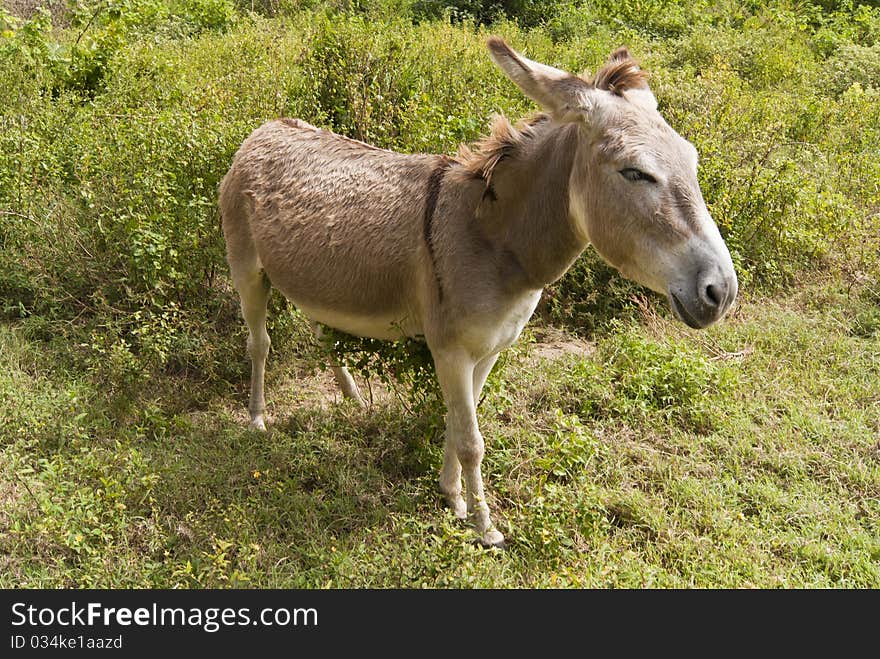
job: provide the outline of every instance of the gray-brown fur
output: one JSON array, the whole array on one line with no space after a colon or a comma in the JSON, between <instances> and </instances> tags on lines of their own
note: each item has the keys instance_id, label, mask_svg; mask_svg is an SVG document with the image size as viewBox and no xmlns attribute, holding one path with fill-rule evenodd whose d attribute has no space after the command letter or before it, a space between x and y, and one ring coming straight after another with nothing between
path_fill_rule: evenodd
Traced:
<instances>
[{"instance_id":1,"label":"gray-brown fur","mask_svg":"<svg viewBox=\"0 0 880 659\"><path fill-rule=\"evenodd\" d=\"M538 289L559 277L585 245L571 242L571 234L548 230L548 225L567 215L566 172L570 169L573 148L558 148L567 131L531 130L528 138L513 139L501 150L521 156L506 161L497 154L486 155L485 178L495 180L496 200L483 197L484 180L473 180L474 159L450 161L443 156L399 154L379 149L313 127L301 121L281 120L262 125L241 147L220 190L224 230L229 246L252 241L268 279L291 300L306 307L324 307L351 315L383 313L393 322L376 338L391 338L397 325L422 334L427 305L440 302L441 281L451 290L471 291L475 289L502 290L525 284ZM537 174L530 172L533 157L545 164ZM244 205L249 217L225 210ZM433 172L445 173L442 186L439 177L429 186ZM458 304L455 294L447 302ZM430 233L424 228L430 218Z\"/></svg>"},{"instance_id":2,"label":"gray-brown fur","mask_svg":"<svg viewBox=\"0 0 880 659\"><path fill-rule=\"evenodd\" d=\"M224 233L233 244L252 241L268 279L288 297L307 306L316 305L355 314L372 314L379 310L401 319L420 310L408 308L417 279L423 274L422 214L426 177L444 158L437 156L409 156L385 151L314 128L304 122L279 121L267 123L245 140L220 188ZM247 207L246 217L225 211L227 207Z\"/></svg>"},{"instance_id":3,"label":"gray-brown fur","mask_svg":"<svg viewBox=\"0 0 880 659\"><path fill-rule=\"evenodd\" d=\"M495 115L488 135L480 139L472 146L461 144L456 159L472 177L485 181L485 195L497 197L492 186L492 178L495 168L502 159L512 157L530 140L534 137L534 126L549 120L549 115L541 113L519 123L515 128L503 115Z\"/></svg>"},{"instance_id":4,"label":"gray-brown fur","mask_svg":"<svg viewBox=\"0 0 880 659\"><path fill-rule=\"evenodd\" d=\"M696 179L696 150L662 120L644 76L624 49L616 51L591 82L525 58L494 37L487 43L494 62L546 111L515 127L497 116L488 135L472 147L462 147L457 157L391 152L325 131L293 118L264 123L244 141L220 187L220 203L229 264L249 331L248 348L252 363L250 410L252 427L264 429L264 369L270 343L266 328L267 289L262 274L312 320L352 334L385 339L423 335L432 353L447 409L444 460L439 483L457 517L470 516L483 544L499 544L503 538L490 521L480 470L485 445L475 417L480 391L500 351L515 341L538 301L542 288L562 276L588 243L624 275L668 296L675 314L693 327L704 327L721 318L736 297L737 284L729 254L703 202ZM344 367L334 366L334 375L347 396L360 399L356 385ZM467 482L467 501L462 497L461 476Z\"/></svg>"},{"instance_id":5,"label":"gray-brown fur","mask_svg":"<svg viewBox=\"0 0 880 659\"><path fill-rule=\"evenodd\" d=\"M541 288L560 278L587 244L578 238L569 223L559 219L568 217L568 178L576 151L577 127L553 125L543 114L522 125L518 132L502 117L496 117L490 137L481 141L476 154L465 157L462 169L452 171L448 178L462 183L483 161L482 178L494 191L493 197L482 197L474 213L471 232L480 239L481 248L486 252L479 260L488 260L503 273L499 286Z\"/></svg>"}]
</instances>

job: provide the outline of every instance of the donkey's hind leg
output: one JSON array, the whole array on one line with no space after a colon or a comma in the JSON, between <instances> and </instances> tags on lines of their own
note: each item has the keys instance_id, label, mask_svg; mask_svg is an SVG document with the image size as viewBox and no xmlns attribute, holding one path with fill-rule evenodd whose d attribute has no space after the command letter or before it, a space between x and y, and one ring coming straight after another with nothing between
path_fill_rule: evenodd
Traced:
<instances>
[{"instance_id":1,"label":"donkey's hind leg","mask_svg":"<svg viewBox=\"0 0 880 659\"><path fill-rule=\"evenodd\" d=\"M336 382L345 397L355 400L363 408L366 404L360 392L357 384L346 367L339 365L335 365L331 367ZM315 322L311 322L311 326L319 342L323 339L323 332L320 325Z\"/></svg>"},{"instance_id":2,"label":"donkey's hind leg","mask_svg":"<svg viewBox=\"0 0 880 659\"><path fill-rule=\"evenodd\" d=\"M266 430L264 416L265 412L264 383L265 365L271 341L266 329L267 304L271 288L268 280L254 258L253 267L243 270L233 271L233 281L241 299L241 310L249 332L247 344L252 364L249 408L250 418L250 427L259 430Z\"/></svg>"}]
</instances>

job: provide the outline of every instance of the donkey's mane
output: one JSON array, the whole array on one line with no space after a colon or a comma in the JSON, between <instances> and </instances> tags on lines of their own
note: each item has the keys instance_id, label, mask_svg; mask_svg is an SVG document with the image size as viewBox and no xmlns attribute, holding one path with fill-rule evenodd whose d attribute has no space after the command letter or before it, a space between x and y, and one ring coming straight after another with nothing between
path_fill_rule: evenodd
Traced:
<instances>
[{"instance_id":1,"label":"donkey's mane","mask_svg":"<svg viewBox=\"0 0 880 659\"><path fill-rule=\"evenodd\" d=\"M540 113L522 120L515 126L503 115L497 114L493 116L489 134L480 138L472 145L461 144L455 159L464 169L469 178L485 180L487 194L493 194L491 187L492 178L495 168L501 160L514 156L526 142L530 141L535 136L535 127L550 119L549 115Z\"/></svg>"},{"instance_id":2,"label":"donkey's mane","mask_svg":"<svg viewBox=\"0 0 880 659\"><path fill-rule=\"evenodd\" d=\"M647 87L648 74L639 68L637 63L631 57L626 47L621 47L614 51L608 61L588 83L599 89L607 90L619 96L624 92L630 89Z\"/></svg>"}]
</instances>

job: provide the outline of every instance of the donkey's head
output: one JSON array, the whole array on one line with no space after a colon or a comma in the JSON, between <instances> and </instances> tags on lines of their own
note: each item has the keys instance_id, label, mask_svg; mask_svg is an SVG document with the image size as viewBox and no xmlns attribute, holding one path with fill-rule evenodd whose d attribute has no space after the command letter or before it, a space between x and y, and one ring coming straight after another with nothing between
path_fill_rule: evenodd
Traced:
<instances>
[{"instance_id":1,"label":"donkey's head","mask_svg":"<svg viewBox=\"0 0 880 659\"><path fill-rule=\"evenodd\" d=\"M705 328L721 318L737 296L738 285L730 254L706 207L697 180L697 153L694 147L669 126L657 111L657 103L647 84L645 73L639 69L625 48L618 49L590 81L522 57L498 38L490 38L488 44L493 61L530 97L542 105L556 121L579 125L579 146L569 182L570 214L577 231L590 242L602 257L625 276L667 296L676 315L692 328Z\"/></svg>"}]
</instances>

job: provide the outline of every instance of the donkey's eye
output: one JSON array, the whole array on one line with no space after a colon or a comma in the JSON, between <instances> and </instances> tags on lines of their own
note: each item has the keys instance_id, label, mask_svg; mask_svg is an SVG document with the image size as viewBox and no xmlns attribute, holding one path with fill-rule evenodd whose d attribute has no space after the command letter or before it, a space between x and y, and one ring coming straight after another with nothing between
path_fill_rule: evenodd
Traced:
<instances>
[{"instance_id":1,"label":"donkey's eye","mask_svg":"<svg viewBox=\"0 0 880 659\"><path fill-rule=\"evenodd\" d=\"M625 168L620 170L620 174L629 181L637 182L635 181L644 181L652 183L656 183L657 181L655 177L647 173L635 168Z\"/></svg>"}]
</instances>

